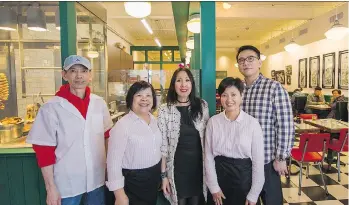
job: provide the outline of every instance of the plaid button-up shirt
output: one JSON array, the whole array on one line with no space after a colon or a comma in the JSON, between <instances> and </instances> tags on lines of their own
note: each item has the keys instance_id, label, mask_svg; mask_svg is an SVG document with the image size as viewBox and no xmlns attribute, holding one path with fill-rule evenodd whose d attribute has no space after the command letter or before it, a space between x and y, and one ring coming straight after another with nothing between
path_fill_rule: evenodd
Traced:
<instances>
[{"instance_id":1,"label":"plaid button-up shirt","mask_svg":"<svg viewBox=\"0 0 349 205\"><path fill-rule=\"evenodd\" d=\"M245 86L243 97L242 110L256 118L259 122L263 130L265 154L265 165L275 159L281 159L283 160L289 156L293 145L294 137L294 128L292 108L288 94L279 82L266 78L261 73L251 86Z\"/></svg>"}]
</instances>

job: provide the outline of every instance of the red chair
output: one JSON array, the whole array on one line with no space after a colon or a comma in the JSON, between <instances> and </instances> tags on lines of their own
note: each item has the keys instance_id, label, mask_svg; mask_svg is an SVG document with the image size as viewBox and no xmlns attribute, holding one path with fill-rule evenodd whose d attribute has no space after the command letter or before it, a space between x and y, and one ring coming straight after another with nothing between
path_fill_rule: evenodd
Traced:
<instances>
[{"instance_id":1,"label":"red chair","mask_svg":"<svg viewBox=\"0 0 349 205\"><path fill-rule=\"evenodd\" d=\"M328 195L328 191L324 179L322 170L322 166L327 148L330 140L330 133L304 133L300 135L300 142L298 148L293 148L291 152L291 157L289 165L288 177L290 178L290 174L291 164L292 158L298 163L300 168L299 177L299 186L298 195L302 195L301 194L302 168L304 164L308 164L312 162L318 165L321 173L322 181L325 187L326 195ZM307 177L308 175L309 169L307 169Z\"/></svg>"},{"instance_id":2,"label":"red chair","mask_svg":"<svg viewBox=\"0 0 349 205\"><path fill-rule=\"evenodd\" d=\"M301 114L298 116L302 119L312 119L313 117L314 115L317 120L318 118L317 114Z\"/></svg>"},{"instance_id":3,"label":"red chair","mask_svg":"<svg viewBox=\"0 0 349 205\"><path fill-rule=\"evenodd\" d=\"M328 149L330 149L336 152L337 152L337 165L338 175L338 179L339 183L341 181L340 176L340 153L343 152L348 152L348 128L344 128L340 130L340 132L339 139L332 139L329 144L328 147Z\"/></svg>"}]
</instances>

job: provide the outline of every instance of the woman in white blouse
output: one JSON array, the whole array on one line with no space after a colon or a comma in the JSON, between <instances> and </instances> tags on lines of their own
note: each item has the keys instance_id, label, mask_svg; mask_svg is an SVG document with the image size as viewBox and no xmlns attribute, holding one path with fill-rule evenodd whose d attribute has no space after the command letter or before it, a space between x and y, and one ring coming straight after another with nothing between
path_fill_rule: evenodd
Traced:
<instances>
[{"instance_id":1,"label":"woman in white blouse","mask_svg":"<svg viewBox=\"0 0 349 205\"><path fill-rule=\"evenodd\" d=\"M157 125L157 121L150 111L156 107L156 98L154 89L150 84L144 81L140 81L133 84L130 88L127 94L126 99L127 108L130 109L129 113L119 120L111 130L108 147L107 164L108 180L106 184L111 192L113 191L116 199L114 205L155 205L157 200L157 189L161 180L160 176L161 172L161 160L162 156L160 148L162 143L162 139L160 131Z\"/></svg>"},{"instance_id":2,"label":"woman in white blouse","mask_svg":"<svg viewBox=\"0 0 349 205\"><path fill-rule=\"evenodd\" d=\"M193 76L189 69L183 68L179 68L173 74L167 96L167 104L162 105L159 109L158 122L162 134L163 140L162 152L167 153L166 160L166 164L163 160L162 169L163 192L166 198L170 201L171 205L201 205L205 203L204 196L206 192L206 186L204 182L203 155L204 147L204 132L209 115L207 103L203 100L195 96L195 84Z\"/></svg>"},{"instance_id":3,"label":"woman in white blouse","mask_svg":"<svg viewBox=\"0 0 349 205\"><path fill-rule=\"evenodd\" d=\"M242 101L242 94L244 87L243 82L238 78L229 77L222 80L218 88L218 93L221 98L221 103L224 109L223 112L212 117L208 122L206 130L205 153L205 164L207 183L210 192L207 201L207 205L229 205L233 204L240 205L255 205L264 184L264 151L262 130L260 125L257 120L240 109Z\"/></svg>"}]
</instances>

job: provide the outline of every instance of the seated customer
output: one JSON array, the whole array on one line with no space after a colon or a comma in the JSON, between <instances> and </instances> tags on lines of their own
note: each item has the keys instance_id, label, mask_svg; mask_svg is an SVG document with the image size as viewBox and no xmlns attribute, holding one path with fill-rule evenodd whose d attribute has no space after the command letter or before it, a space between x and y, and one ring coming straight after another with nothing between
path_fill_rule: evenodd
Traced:
<instances>
[{"instance_id":1,"label":"seated customer","mask_svg":"<svg viewBox=\"0 0 349 205\"><path fill-rule=\"evenodd\" d=\"M333 96L332 97L330 102L331 110L328 116L326 117L329 118L335 118L336 106L337 102L345 101L345 99L343 95L341 95L341 90L338 90L336 89L332 91Z\"/></svg>"},{"instance_id":2,"label":"seated customer","mask_svg":"<svg viewBox=\"0 0 349 205\"><path fill-rule=\"evenodd\" d=\"M240 106L242 103L242 94L244 87L242 81L238 78L229 77L222 80L219 86L218 91L224 111L214 116L210 119L206 128L205 151L205 165L207 184L210 192L207 197L207 205L255 205L257 201L264 184L265 179L264 172L264 157L263 136L262 129L257 119L244 112Z\"/></svg>"},{"instance_id":3,"label":"seated customer","mask_svg":"<svg viewBox=\"0 0 349 205\"><path fill-rule=\"evenodd\" d=\"M311 114L313 113L312 109L308 108L309 105L318 105L325 104L324 94L323 96L322 92L322 88L318 87L315 87L314 92L313 94L309 94L307 97L307 101L305 107L305 109L306 113Z\"/></svg>"}]
</instances>

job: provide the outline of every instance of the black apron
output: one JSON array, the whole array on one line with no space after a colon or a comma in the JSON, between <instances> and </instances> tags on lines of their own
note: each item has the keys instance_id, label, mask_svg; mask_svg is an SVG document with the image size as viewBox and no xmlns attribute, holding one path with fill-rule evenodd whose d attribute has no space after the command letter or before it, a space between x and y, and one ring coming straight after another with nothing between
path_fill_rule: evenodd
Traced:
<instances>
[{"instance_id":1,"label":"black apron","mask_svg":"<svg viewBox=\"0 0 349 205\"><path fill-rule=\"evenodd\" d=\"M250 158L238 159L230 158L222 156L215 156L215 166L218 182L219 185L226 199L223 199L223 205L245 205L247 194L249 193L252 183L252 162ZM213 200L212 196L210 192L208 194L207 205L213 205L215 204Z\"/></svg>"},{"instance_id":2,"label":"black apron","mask_svg":"<svg viewBox=\"0 0 349 205\"><path fill-rule=\"evenodd\" d=\"M124 188L125 192L129 199L129 205L156 205L157 200L158 188L159 184L161 181L161 159L159 163L151 167L143 169L136 169L132 170L128 169L122 169L123 176L125 177L125 183Z\"/></svg>"}]
</instances>

